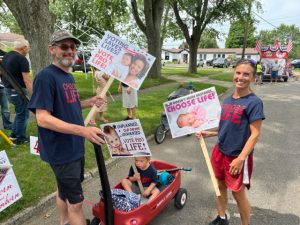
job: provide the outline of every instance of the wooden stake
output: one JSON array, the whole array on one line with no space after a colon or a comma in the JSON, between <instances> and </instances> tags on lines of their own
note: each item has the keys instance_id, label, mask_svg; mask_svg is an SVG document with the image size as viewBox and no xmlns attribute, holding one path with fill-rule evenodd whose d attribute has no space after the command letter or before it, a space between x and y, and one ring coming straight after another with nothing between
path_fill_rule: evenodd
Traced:
<instances>
[{"instance_id":1,"label":"wooden stake","mask_svg":"<svg viewBox=\"0 0 300 225\"><path fill-rule=\"evenodd\" d=\"M199 140L204 156L209 172L214 189L217 197L221 196L220 192L215 175L213 170L209 156L205 142L203 137L201 136L200 140Z\"/></svg>"},{"instance_id":2,"label":"wooden stake","mask_svg":"<svg viewBox=\"0 0 300 225\"><path fill-rule=\"evenodd\" d=\"M140 191L143 196L144 190L144 189L142 185L141 180L137 180ZM134 174L138 173L135 163L135 159L133 163L132 162L132 167L134 171Z\"/></svg>"},{"instance_id":3,"label":"wooden stake","mask_svg":"<svg viewBox=\"0 0 300 225\"><path fill-rule=\"evenodd\" d=\"M103 97L105 96L114 79L111 75L110 77L106 84L104 88L98 96ZM87 126L92 117L95 115L97 106L95 105L94 105L87 116L84 122L85 126Z\"/></svg>"}]
</instances>

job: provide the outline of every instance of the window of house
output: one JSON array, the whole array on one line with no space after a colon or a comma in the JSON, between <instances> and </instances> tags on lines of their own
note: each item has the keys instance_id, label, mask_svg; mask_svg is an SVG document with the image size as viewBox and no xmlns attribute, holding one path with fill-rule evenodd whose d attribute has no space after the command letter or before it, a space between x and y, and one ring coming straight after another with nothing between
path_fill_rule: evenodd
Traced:
<instances>
[{"instance_id":1,"label":"window of house","mask_svg":"<svg viewBox=\"0 0 300 225\"><path fill-rule=\"evenodd\" d=\"M206 60L206 54L203 54L203 59Z\"/></svg>"},{"instance_id":2,"label":"window of house","mask_svg":"<svg viewBox=\"0 0 300 225\"><path fill-rule=\"evenodd\" d=\"M222 54L222 58L225 58L225 54Z\"/></svg>"}]
</instances>

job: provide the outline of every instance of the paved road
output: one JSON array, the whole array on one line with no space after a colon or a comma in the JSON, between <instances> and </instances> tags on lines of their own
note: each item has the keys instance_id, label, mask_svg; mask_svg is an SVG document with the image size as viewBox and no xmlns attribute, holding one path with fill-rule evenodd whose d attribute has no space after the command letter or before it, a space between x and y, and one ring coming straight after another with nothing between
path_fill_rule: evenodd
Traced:
<instances>
[{"instance_id":1,"label":"paved road","mask_svg":"<svg viewBox=\"0 0 300 225\"><path fill-rule=\"evenodd\" d=\"M256 148L254 157L255 163L252 187L248 193L252 207L251 225L300 225L300 163L299 139L300 129L299 125L300 97L299 92L300 82L290 82L273 85L267 84L258 87L254 87L254 91L264 100L266 119L263 125L263 131L261 139ZM205 225L215 217L214 193L203 156L198 141L192 136L173 139L169 135L163 144L159 145L155 144L153 140L149 141L150 148L155 158L167 161L180 166L192 166L194 171L182 173L182 186L188 189L188 202L182 210L175 209L172 201L167 206L149 225L171 225L175 224L186 225ZM29 225L59 225L54 201L43 212L36 215L30 220L23 223ZM114 163L108 173L112 185L118 182L122 177L126 176L130 164L130 160L123 160ZM99 177L95 177L84 185L85 195L90 203L97 202L100 185ZM239 225L238 211L236 205L230 195L229 202L230 225ZM207 149L211 149L216 138L206 139ZM85 204L84 209L87 216L92 217L90 204Z\"/></svg>"}]
</instances>

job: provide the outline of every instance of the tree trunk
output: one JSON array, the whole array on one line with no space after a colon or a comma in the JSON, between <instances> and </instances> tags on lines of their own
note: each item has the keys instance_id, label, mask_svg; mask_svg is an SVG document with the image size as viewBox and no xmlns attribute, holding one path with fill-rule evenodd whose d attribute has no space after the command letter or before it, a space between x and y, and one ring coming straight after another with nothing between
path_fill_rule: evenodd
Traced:
<instances>
[{"instance_id":1,"label":"tree trunk","mask_svg":"<svg viewBox=\"0 0 300 225\"><path fill-rule=\"evenodd\" d=\"M52 32L53 34L54 28L55 16L49 10L49 0L4 0L4 1L12 13L21 29L25 38L29 41L31 49L29 54L31 63L31 67L33 76L44 67L51 62L51 58L48 52L47 48Z\"/></svg>"},{"instance_id":2,"label":"tree trunk","mask_svg":"<svg viewBox=\"0 0 300 225\"><path fill-rule=\"evenodd\" d=\"M145 22L144 24L139 15L136 0L131 0L132 9L133 15L135 19L137 24L141 30L147 37L148 51L149 54L153 55L156 59L152 67L149 72L148 76L152 78L157 78L161 77L161 36L160 38L161 30L161 23L164 7L164 0L144 0L144 6Z\"/></svg>"},{"instance_id":3,"label":"tree trunk","mask_svg":"<svg viewBox=\"0 0 300 225\"><path fill-rule=\"evenodd\" d=\"M148 76L152 78L157 78L161 77L161 42L161 37L156 35L156 36L149 38L148 39L148 53L156 57L156 59L151 68L149 72Z\"/></svg>"},{"instance_id":4,"label":"tree trunk","mask_svg":"<svg viewBox=\"0 0 300 225\"><path fill-rule=\"evenodd\" d=\"M189 46L190 53L189 60L189 73L197 73L197 53L198 45L199 43L190 42L192 43Z\"/></svg>"}]
</instances>

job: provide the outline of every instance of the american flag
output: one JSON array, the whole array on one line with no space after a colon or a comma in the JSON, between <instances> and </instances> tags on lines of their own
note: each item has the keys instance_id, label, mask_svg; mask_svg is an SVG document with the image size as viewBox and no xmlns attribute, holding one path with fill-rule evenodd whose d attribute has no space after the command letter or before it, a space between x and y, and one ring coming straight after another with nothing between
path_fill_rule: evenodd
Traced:
<instances>
[{"instance_id":1,"label":"american flag","mask_svg":"<svg viewBox=\"0 0 300 225\"><path fill-rule=\"evenodd\" d=\"M255 48L258 52L259 54L261 51L262 43L260 39L256 41L256 47Z\"/></svg>"},{"instance_id":2,"label":"american flag","mask_svg":"<svg viewBox=\"0 0 300 225\"><path fill-rule=\"evenodd\" d=\"M279 47L279 42L277 38L274 42L274 45L273 46L277 48Z\"/></svg>"},{"instance_id":3,"label":"american flag","mask_svg":"<svg viewBox=\"0 0 300 225\"><path fill-rule=\"evenodd\" d=\"M287 47L287 51L288 53L292 50L293 46L293 42L294 41L290 40L289 39Z\"/></svg>"}]
</instances>

